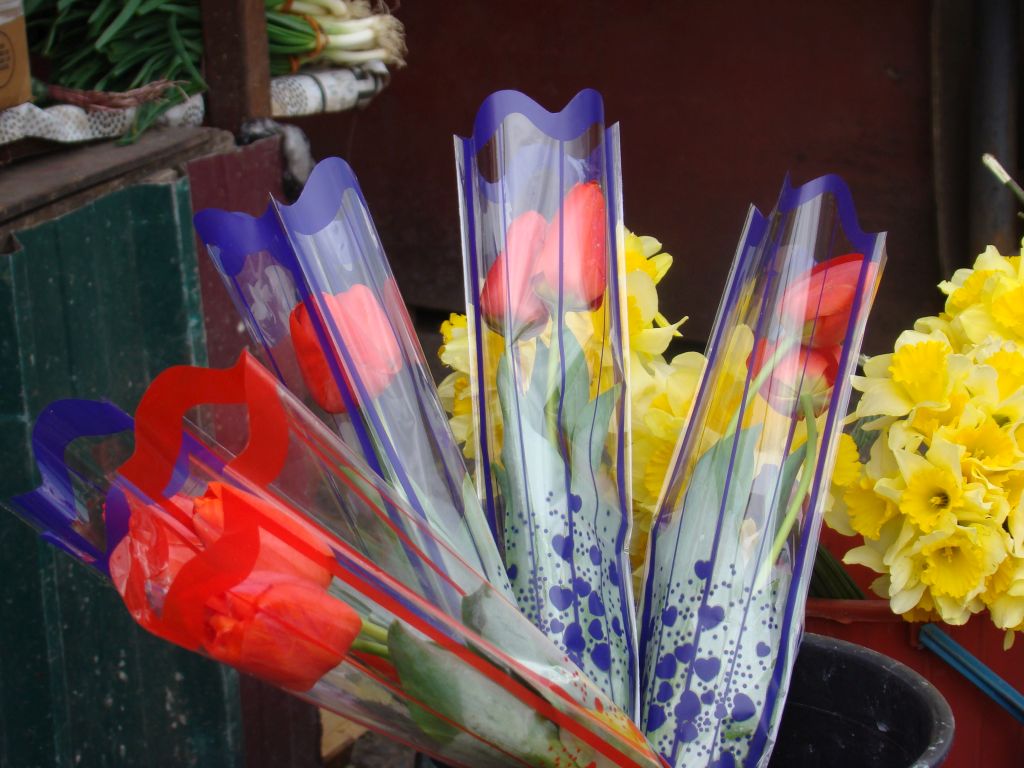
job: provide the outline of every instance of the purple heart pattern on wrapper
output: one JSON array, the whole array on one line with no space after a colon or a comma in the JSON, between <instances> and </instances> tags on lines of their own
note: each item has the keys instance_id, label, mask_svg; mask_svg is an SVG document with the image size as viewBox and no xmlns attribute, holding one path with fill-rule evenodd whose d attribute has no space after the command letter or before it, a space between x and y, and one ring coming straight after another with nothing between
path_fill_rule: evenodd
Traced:
<instances>
[{"instance_id":1,"label":"purple heart pattern on wrapper","mask_svg":"<svg viewBox=\"0 0 1024 768\"><path fill-rule=\"evenodd\" d=\"M858 227L849 191L838 177L824 177L794 189L786 184L774 211L767 217L750 210L712 336L707 367L685 434L680 437L651 536L641 613L642 703L641 726L661 756L674 766L766 766L802 631L803 612L833 458L850 394L850 378L884 259L884 235L865 235Z\"/></svg>"},{"instance_id":2,"label":"purple heart pattern on wrapper","mask_svg":"<svg viewBox=\"0 0 1024 768\"><path fill-rule=\"evenodd\" d=\"M658 473L643 473L645 511L650 512L665 463L668 468L650 535L638 610L627 548L633 520L632 420L650 427L629 396L670 366L654 367L679 326L658 313L655 285L672 261L653 238L636 238L623 227L618 125L606 128L601 95L585 89L555 114L517 92L501 91L484 100L469 137L455 139L466 303L461 429L453 432L354 173L337 157L320 162L294 206L272 201L261 217L211 210L198 213L195 225L258 350L224 371L179 365L156 376L132 417L106 401L59 400L39 414L32 439L41 485L6 504L48 540L110 582L139 626L170 642L251 674L454 766L570 768L727 768L768 765L794 661L827 488L864 327L885 259L884 235L861 232L847 186L831 175L783 192L770 216L751 210L740 240L700 380L691 359L673 386L695 400L686 430L669 453L687 411L677 401L662 412Z\"/></svg>"},{"instance_id":3,"label":"purple heart pattern on wrapper","mask_svg":"<svg viewBox=\"0 0 1024 768\"><path fill-rule=\"evenodd\" d=\"M466 293L476 425L476 481L491 527L499 542L519 609L626 712L636 711L637 654L627 545L630 517L627 409L624 362L620 180L617 125L605 130L602 98L594 91L582 91L560 112L551 114L521 94L505 91L491 95L481 107L470 138L456 139L457 170L460 183Z\"/></svg>"}]
</instances>

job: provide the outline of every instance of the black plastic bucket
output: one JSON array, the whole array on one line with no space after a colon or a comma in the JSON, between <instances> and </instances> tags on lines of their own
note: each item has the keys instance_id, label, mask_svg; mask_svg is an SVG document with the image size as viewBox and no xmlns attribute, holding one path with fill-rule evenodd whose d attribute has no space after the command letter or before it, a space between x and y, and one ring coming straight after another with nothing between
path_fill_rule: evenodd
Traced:
<instances>
[{"instance_id":1,"label":"black plastic bucket","mask_svg":"<svg viewBox=\"0 0 1024 768\"><path fill-rule=\"evenodd\" d=\"M812 766L835 768L924 768L942 765L951 747L955 723L949 706L937 689L915 671L897 661L860 645L809 633L804 637L794 671L778 738L770 764L774 768Z\"/></svg>"},{"instance_id":2,"label":"black plastic bucket","mask_svg":"<svg viewBox=\"0 0 1024 768\"><path fill-rule=\"evenodd\" d=\"M943 764L952 744L955 720L945 699L929 682L908 667L888 657L858 645L819 635L805 634L796 663L777 742L769 765L774 768L929 768ZM417 757L416 768L442 768L424 756Z\"/></svg>"}]
</instances>

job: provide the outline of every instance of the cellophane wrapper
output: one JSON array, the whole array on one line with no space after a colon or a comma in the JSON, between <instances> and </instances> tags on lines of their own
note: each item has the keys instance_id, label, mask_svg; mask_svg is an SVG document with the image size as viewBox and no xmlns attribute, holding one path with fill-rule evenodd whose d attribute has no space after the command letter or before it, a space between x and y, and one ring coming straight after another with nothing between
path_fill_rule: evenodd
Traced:
<instances>
[{"instance_id":1,"label":"cellophane wrapper","mask_svg":"<svg viewBox=\"0 0 1024 768\"><path fill-rule=\"evenodd\" d=\"M471 137L455 139L460 198L473 406L476 426L476 483L521 610L626 712L635 713L637 680L635 626L626 546L630 526L628 413L625 388L624 310L618 126L605 129L602 99L595 91L582 91L560 113L549 113L519 92L503 91L491 95L480 108Z\"/></svg>"},{"instance_id":2,"label":"cellophane wrapper","mask_svg":"<svg viewBox=\"0 0 1024 768\"><path fill-rule=\"evenodd\" d=\"M846 185L831 175L794 189L787 185L770 217L750 209L710 342L708 366L667 478L652 534L641 613L642 709L640 725L663 758L673 766L766 766L774 742L802 629L804 607L837 443L850 394L849 377L855 365L867 316L884 260L884 236L861 233Z\"/></svg>"},{"instance_id":3,"label":"cellophane wrapper","mask_svg":"<svg viewBox=\"0 0 1024 768\"><path fill-rule=\"evenodd\" d=\"M348 164L336 157L318 163L297 202L289 207L274 200L261 217L212 209L196 214L195 225L263 359L278 378L335 429L368 465L402 494L416 514L430 524L433 533L508 596L510 591L502 563L426 364L423 353L356 178Z\"/></svg>"},{"instance_id":4,"label":"cellophane wrapper","mask_svg":"<svg viewBox=\"0 0 1024 768\"><path fill-rule=\"evenodd\" d=\"M229 664L451 764L462 766L660 766L637 728L498 592L460 559L414 510L247 352L228 370L175 367L159 375L143 397L134 420L109 403L78 400L56 401L40 415L32 437L42 482L38 490L13 499L10 506L49 540L112 581L137 623L165 639Z\"/></svg>"}]
</instances>

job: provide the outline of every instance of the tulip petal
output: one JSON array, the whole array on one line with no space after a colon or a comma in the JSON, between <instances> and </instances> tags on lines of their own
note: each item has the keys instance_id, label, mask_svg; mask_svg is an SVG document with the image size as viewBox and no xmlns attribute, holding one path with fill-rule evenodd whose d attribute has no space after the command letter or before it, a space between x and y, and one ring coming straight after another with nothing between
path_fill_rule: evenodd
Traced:
<instances>
[{"instance_id":1,"label":"tulip petal","mask_svg":"<svg viewBox=\"0 0 1024 768\"><path fill-rule=\"evenodd\" d=\"M541 293L553 301L560 294L565 310L594 309L600 306L606 285L607 222L604 195L597 182L576 184L565 196L561 209L550 224L538 262L538 270L541 276Z\"/></svg>"},{"instance_id":2,"label":"tulip petal","mask_svg":"<svg viewBox=\"0 0 1024 768\"><path fill-rule=\"evenodd\" d=\"M516 337L540 328L546 321L548 310L532 288L537 262L547 228L547 221L537 211L525 211L508 226L504 251L500 252L488 271L480 296L480 309L487 323L496 331Z\"/></svg>"}]
</instances>

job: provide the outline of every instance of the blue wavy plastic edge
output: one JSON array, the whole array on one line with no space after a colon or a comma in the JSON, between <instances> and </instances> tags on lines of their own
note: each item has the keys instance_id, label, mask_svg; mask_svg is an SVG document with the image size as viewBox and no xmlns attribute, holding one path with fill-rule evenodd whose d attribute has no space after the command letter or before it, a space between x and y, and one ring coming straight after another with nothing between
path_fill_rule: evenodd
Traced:
<instances>
[{"instance_id":1,"label":"blue wavy plastic edge","mask_svg":"<svg viewBox=\"0 0 1024 768\"><path fill-rule=\"evenodd\" d=\"M857 252L863 253L865 263L879 261L879 251L884 247L886 232L866 233L861 229L849 187L842 178L834 174L825 175L793 188L788 173L774 213L783 214L817 198L832 194L844 235ZM813 553L809 547L811 536L801 535L793 567L794 576L783 616L781 637L788 636L802 617L797 615L795 593L806 578L806 572L813 563ZM787 648L782 648L776 663L768 698L751 746L754 753L762 753L765 749L770 731L769 722L776 705L786 667L792 664ZM851 324L844 337L839 374L847 381L855 366L850 350L854 329ZM865 294L867 272L862 269L859 279L851 315L859 314ZM823 430L823 440L827 442L841 417L834 409L829 415ZM808 509L814 508L823 489L815 481L808 498ZM819 479L822 466L828 457L823 451L815 467L815 480ZM810 521L820 529L821 517L816 521Z\"/></svg>"},{"instance_id":2,"label":"blue wavy plastic edge","mask_svg":"<svg viewBox=\"0 0 1024 768\"><path fill-rule=\"evenodd\" d=\"M844 234L856 250L864 254L865 258L884 242L885 232L875 233L866 233L861 229L849 187L841 177L835 174L827 174L805 183L798 187L793 187L787 173L776 207L773 212L786 213L815 198L831 194L835 199ZM768 220L755 208L756 214L766 221Z\"/></svg>"},{"instance_id":3,"label":"blue wavy plastic edge","mask_svg":"<svg viewBox=\"0 0 1024 768\"><path fill-rule=\"evenodd\" d=\"M486 97L477 111L472 132L468 137L456 136L456 145L461 144L467 155L473 155L497 134L506 118L515 114L522 115L531 121L535 127L549 136L564 141L575 139L597 122L604 123L603 97L594 88L580 90L559 112L550 112L530 97L519 91L509 89L497 91ZM490 482L484 483L485 489L483 502L488 524L496 541L501 541L498 529L496 502ZM465 243L470 252L468 278L475 286L480 283L479 263L476 240L470 236ZM457 164L463 193L474 188L472 164L467 162L460 171ZM477 394L480 434L487 434L486 394L482 392ZM476 338L481 340L484 334L483 323L480 313L469 313ZM490 450L486 440L480 440L478 447L484 467L491 465ZM466 205L464 210L469 228L476 229L473 205ZM478 349L477 375L483 381L483 361Z\"/></svg>"},{"instance_id":4,"label":"blue wavy plastic edge","mask_svg":"<svg viewBox=\"0 0 1024 768\"><path fill-rule=\"evenodd\" d=\"M96 476L79 478L91 484L99 492L107 491L103 511L106 546L103 552L76 531L73 524L79 520L77 499L65 456L69 445L77 439L88 437L104 437L134 431L135 423L131 416L110 402L84 399L62 399L51 402L40 412L33 429L31 444L41 481L36 489L11 498L9 503L17 515L39 531L40 537L108 576L109 555L127 534L130 509L121 489L114 482L105 489L95 485ZM223 468L223 462L189 434L185 432L182 446L165 493L170 496L177 492L188 475L189 456L198 455L209 466Z\"/></svg>"},{"instance_id":5,"label":"blue wavy plastic edge","mask_svg":"<svg viewBox=\"0 0 1024 768\"><path fill-rule=\"evenodd\" d=\"M549 137L564 141L575 139L596 123L604 123L603 99L597 90L586 88L577 93L560 112L550 112L524 93L513 90L503 90L492 93L482 103L475 118L471 137L461 137L464 141L471 141L479 147L491 139L498 131L506 118L514 114L521 114Z\"/></svg>"},{"instance_id":6,"label":"blue wavy plastic edge","mask_svg":"<svg viewBox=\"0 0 1024 768\"><path fill-rule=\"evenodd\" d=\"M762 240L772 215L785 214L814 199L829 194L834 197L844 234L856 250L864 254L866 260L875 260L876 251L884 244L886 232L866 233L861 229L848 185L841 177L835 174L826 174L794 188L788 173L784 179L777 204L767 216L755 206L751 206L751 216L746 239L740 246L740 255L733 265L727 278L727 288L716 314L716 319L707 350L708 361L721 352L728 308L737 302L740 286L737 277L755 253L749 246ZM684 449L675 456L678 464L694 437L694 422L690 421L684 439ZM697 404L704 397L708 384L707 377L703 377L692 401ZM660 510L655 525L667 522L665 510ZM850 339L844 336L844 347Z\"/></svg>"},{"instance_id":7,"label":"blue wavy plastic edge","mask_svg":"<svg viewBox=\"0 0 1024 768\"><path fill-rule=\"evenodd\" d=\"M193 216L194 227L205 244L215 246L209 252L219 270L232 279L239 274L252 254L259 251L268 251L274 260L288 269L304 301L308 298L309 290L302 277L303 271L287 235L285 225L294 223L301 233L317 232L330 224L336 216L341 193L349 189L354 190L365 210L367 206L354 173L349 164L340 158L332 157L321 161L314 168L298 200L292 205L284 205L271 198L265 211L259 216L213 208L201 210ZM372 441L361 418L352 422L364 456L376 474L383 474L382 468L375 458ZM340 391L348 413L359 413L348 389L341 386ZM332 357L328 356L327 361L336 380L344 378ZM269 360L279 380L283 378L274 361Z\"/></svg>"},{"instance_id":8,"label":"blue wavy plastic edge","mask_svg":"<svg viewBox=\"0 0 1024 768\"><path fill-rule=\"evenodd\" d=\"M65 399L52 402L40 413L34 426L31 441L41 481L35 490L14 497L9 501L16 513L39 531L42 538L103 573L108 573L107 553L113 549L109 545L106 552L101 551L74 529L73 524L79 520L75 492L64 457L68 445L78 438L107 436L134 429L134 420L116 406L108 402L79 399ZM108 541L118 541L127 533L126 522L115 514L107 534Z\"/></svg>"},{"instance_id":9,"label":"blue wavy plastic edge","mask_svg":"<svg viewBox=\"0 0 1024 768\"><path fill-rule=\"evenodd\" d=\"M206 209L194 215L194 225L204 243L216 246L218 253L210 253L220 270L233 277L243 269L248 258L256 251L269 249L274 260L288 269L304 302L309 300L310 292L301 263L287 236L289 228L307 235L322 231L335 221L345 192L352 191L357 195L363 210L368 212L368 206L351 166L341 158L332 157L321 161L315 166L298 200L292 205L281 204L272 198L265 212L258 217L219 209ZM352 422L366 461L377 475L384 476L384 471L377 458L365 419L361 416ZM389 443L381 446L406 489L412 490L394 446ZM349 414L361 413L348 388L340 386L339 390ZM345 377L332 356L327 356L328 365L336 381L342 381ZM371 408L366 417L378 433L386 432ZM413 492L409 501L421 516L426 516ZM353 384L365 398L362 381L356 376Z\"/></svg>"},{"instance_id":10,"label":"blue wavy plastic edge","mask_svg":"<svg viewBox=\"0 0 1024 768\"><path fill-rule=\"evenodd\" d=\"M269 249L275 260L289 264L296 260L281 226L278 209L288 225L303 234L313 234L327 227L337 215L339 197L346 191L354 191L365 209L369 209L352 168L342 158L332 157L321 161L315 166L298 200L291 205L277 204L272 199L263 214L257 216L215 208L204 209L193 216L193 224L204 243L216 246L218 252L212 255L227 275L237 275L243 268L247 257L256 251Z\"/></svg>"},{"instance_id":11,"label":"blue wavy plastic edge","mask_svg":"<svg viewBox=\"0 0 1024 768\"><path fill-rule=\"evenodd\" d=\"M738 277L757 254L756 245L763 239L772 217L783 215L817 198L829 195L833 197L843 233L855 250L864 254L865 262L877 262L885 241L886 232L865 233L860 226L849 187L842 178L834 174L827 174L794 188L787 173L776 205L766 217L755 205L751 207L746 237L741 243L727 280L727 289L718 310L707 353L709 364L722 350L724 332L741 287ZM769 721L773 713L788 660L788 649L782 646L774 669L767 699L751 744L751 753L763 753L771 729ZM800 583L799 574L807 568L809 536L801 536L794 563L794 577L782 619L781 637L787 636L793 629L796 616L793 596ZM639 648L646 648L651 639L650 631L652 581L646 573L643 585L643 607L638 622L641 634ZM688 424L682 449L677 452L673 472L690 452L696 433L696 419ZM853 328L848 326L844 340L840 369L845 376L853 371L849 351ZM664 527L671 519L671 511L661 508L652 527L651 546L657 545L657 529ZM854 309L858 312L863 300L866 272L861 272ZM695 404L705 398L709 380L704 376L693 399ZM821 490L815 483L808 498L809 509L813 507ZM831 414L823 432L826 440L835 426L836 417ZM815 478L820 475L821 466L827 456L823 453L815 467Z\"/></svg>"}]
</instances>

